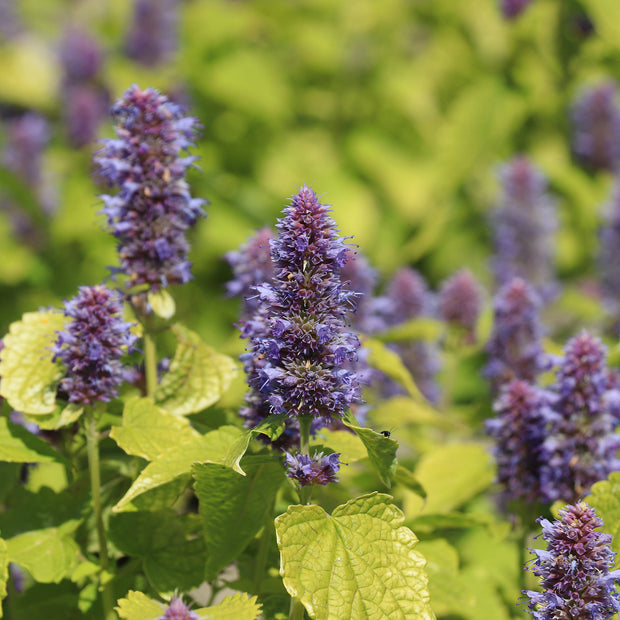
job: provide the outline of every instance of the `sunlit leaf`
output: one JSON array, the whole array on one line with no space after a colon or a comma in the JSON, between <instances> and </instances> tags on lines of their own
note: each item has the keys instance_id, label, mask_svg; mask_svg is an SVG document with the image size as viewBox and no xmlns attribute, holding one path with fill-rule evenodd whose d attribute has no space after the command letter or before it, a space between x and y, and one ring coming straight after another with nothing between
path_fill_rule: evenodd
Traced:
<instances>
[{"instance_id":1,"label":"sunlit leaf","mask_svg":"<svg viewBox=\"0 0 620 620\"><path fill-rule=\"evenodd\" d=\"M612 472L607 479L595 483L591 488L590 493L585 499L596 511L597 514L604 522L603 530L613 536L612 547L616 553L620 553L620 472Z\"/></svg>"},{"instance_id":2,"label":"sunlit leaf","mask_svg":"<svg viewBox=\"0 0 620 620\"><path fill-rule=\"evenodd\" d=\"M7 584L9 576L8 568L9 566L8 551L6 541L0 537L0 619L2 616L2 606L1 601L7 596Z\"/></svg>"},{"instance_id":3,"label":"sunlit leaf","mask_svg":"<svg viewBox=\"0 0 620 620\"><path fill-rule=\"evenodd\" d=\"M286 513L276 518L276 533L281 556L281 571L285 587L291 596L300 599L311 617L320 620L331 618L414 618L422 620L435 618L429 603L428 580L424 570L425 558L414 548L418 540L412 531L403 526L404 516L387 495L374 493L352 500L336 508L330 517L320 506L290 506Z\"/></svg>"},{"instance_id":4,"label":"sunlit leaf","mask_svg":"<svg viewBox=\"0 0 620 620\"><path fill-rule=\"evenodd\" d=\"M21 320L10 324L9 333L3 338L4 348L0 355L0 375L2 379L0 386L0 395L7 399L13 408L23 413L32 414L48 414L53 412L56 406L56 387L64 372L60 364L52 362L52 352L50 348L55 338L55 332L64 328L66 319L61 313L50 311L25 313Z\"/></svg>"},{"instance_id":5,"label":"sunlit leaf","mask_svg":"<svg viewBox=\"0 0 620 620\"><path fill-rule=\"evenodd\" d=\"M33 434L23 427L12 423L5 417L0 417L0 460L10 462L28 462L32 463L55 462L64 462L64 457L59 453L47 442L41 438Z\"/></svg>"},{"instance_id":6,"label":"sunlit leaf","mask_svg":"<svg viewBox=\"0 0 620 620\"><path fill-rule=\"evenodd\" d=\"M174 298L170 294L165 288L162 288L157 291L149 291L147 297L148 302L156 315L167 320L174 316L176 309Z\"/></svg>"},{"instance_id":7,"label":"sunlit leaf","mask_svg":"<svg viewBox=\"0 0 620 620\"><path fill-rule=\"evenodd\" d=\"M155 400L158 405L176 415L184 415L198 412L215 403L228 388L237 371L236 365L230 357L217 353L214 349L202 342L198 334L180 325L176 325L171 328L178 340L177 349L169 370L163 377L156 390Z\"/></svg>"}]
</instances>

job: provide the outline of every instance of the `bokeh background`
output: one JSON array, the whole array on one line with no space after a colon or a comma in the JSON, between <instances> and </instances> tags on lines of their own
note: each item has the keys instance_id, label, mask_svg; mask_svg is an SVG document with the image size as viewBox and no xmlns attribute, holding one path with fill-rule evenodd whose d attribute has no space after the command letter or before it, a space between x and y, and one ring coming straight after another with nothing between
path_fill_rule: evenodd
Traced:
<instances>
[{"instance_id":1,"label":"bokeh background","mask_svg":"<svg viewBox=\"0 0 620 620\"><path fill-rule=\"evenodd\" d=\"M491 290L489 215L498 200L497 166L518 153L525 153L547 174L561 224L556 236L556 267L564 285L563 326L595 318L598 306L582 291L595 270L595 246L601 206L608 198L613 174L580 167L571 154L570 106L582 88L612 79L620 72L620 6L612 0L535 0L516 19L507 19L497 0L359 0L350 3L333 0L206 0L131 2L127 0L0 0L0 141L4 153L0 181L0 274L2 331L24 311L59 303L80 285L100 282L116 262L114 239L104 231L91 160L99 138L112 136L112 123L103 110L131 84L156 87L187 106L205 127L196 149L201 169L191 172L193 194L210 200L209 217L193 231L194 282L175 291L179 318L217 346L232 347L238 301L222 298L230 271L220 256L242 243L254 229L272 224L299 184L308 183L331 204L343 235L351 235L385 280L402 264L417 267L433 285L465 265ZM11 123L32 111L46 122L38 155L25 155L25 162L40 157L39 177L33 179L12 161Z\"/></svg>"}]
</instances>

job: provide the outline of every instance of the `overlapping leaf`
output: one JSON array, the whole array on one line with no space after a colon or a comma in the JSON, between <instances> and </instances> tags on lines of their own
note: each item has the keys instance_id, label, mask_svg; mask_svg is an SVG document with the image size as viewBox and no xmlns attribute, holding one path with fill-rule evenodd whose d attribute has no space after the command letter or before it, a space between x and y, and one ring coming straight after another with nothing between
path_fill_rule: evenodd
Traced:
<instances>
[{"instance_id":1,"label":"overlapping leaf","mask_svg":"<svg viewBox=\"0 0 620 620\"><path fill-rule=\"evenodd\" d=\"M620 553L620 472L612 472L607 479L596 483L591 487L590 495L586 497L586 501L595 509L597 514L604 522L603 530L613 536L612 547L616 553Z\"/></svg>"},{"instance_id":2,"label":"overlapping leaf","mask_svg":"<svg viewBox=\"0 0 620 620\"><path fill-rule=\"evenodd\" d=\"M52 352L50 348L54 340L56 331L64 327L66 319L61 313L52 311L25 313L21 320L10 324L9 333L3 338L4 348L1 354L0 373L2 380L0 384L0 395L8 400L13 408L27 414L48 414L53 412L56 406L56 386L63 374L62 365L52 362Z\"/></svg>"},{"instance_id":3,"label":"overlapping leaf","mask_svg":"<svg viewBox=\"0 0 620 620\"><path fill-rule=\"evenodd\" d=\"M41 438L31 433L26 429L21 426L14 424L4 417L0 417L0 460L10 462L27 462L32 463L55 462L63 462L64 458L47 442Z\"/></svg>"},{"instance_id":4,"label":"overlapping leaf","mask_svg":"<svg viewBox=\"0 0 620 620\"><path fill-rule=\"evenodd\" d=\"M300 600L312 618L323 620L334 618L345 618L370 620L415 618L419 620L434 619L429 600L428 580L424 569L425 559L415 548L417 538L412 531L403 526L404 514L391 503L391 496L374 493L352 500L336 508L330 517L320 506L290 506L286 513L276 518L276 533L281 556L281 571L285 587L290 595Z\"/></svg>"},{"instance_id":5,"label":"overlapping leaf","mask_svg":"<svg viewBox=\"0 0 620 620\"><path fill-rule=\"evenodd\" d=\"M156 390L155 399L158 405L176 415L184 415L198 412L215 403L228 388L237 371L236 365L230 357L218 353L212 348L204 343L196 333L180 325L175 325L172 329L178 341L176 353L169 370L163 377Z\"/></svg>"}]
</instances>

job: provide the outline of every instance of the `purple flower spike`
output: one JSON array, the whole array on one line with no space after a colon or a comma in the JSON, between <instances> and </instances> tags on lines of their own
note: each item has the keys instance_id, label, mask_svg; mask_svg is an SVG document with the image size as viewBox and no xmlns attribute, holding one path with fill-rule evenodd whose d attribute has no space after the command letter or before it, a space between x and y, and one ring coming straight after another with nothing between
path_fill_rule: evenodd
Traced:
<instances>
[{"instance_id":1,"label":"purple flower spike","mask_svg":"<svg viewBox=\"0 0 620 620\"><path fill-rule=\"evenodd\" d=\"M199 620L199 617L197 613L192 611L185 605L180 597L173 596L170 601L169 605L164 614L159 617L158 620Z\"/></svg>"},{"instance_id":2,"label":"purple flower spike","mask_svg":"<svg viewBox=\"0 0 620 620\"><path fill-rule=\"evenodd\" d=\"M102 211L107 217L109 229L117 239L122 271L129 277L131 286L147 284L154 290L174 284L185 283L191 279L190 264L187 258L189 248L186 233L204 213L202 207L205 201L191 197L185 176L196 158L187 154L196 135L197 120L183 115L181 108L153 89L141 90L134 84L112 108L112 112L117 121L117 139L108 139L94 157L101 177L120 190L116 195L103 195L105 206Z\"/></svg>"},{"instance_id":3,"label":"purple flower spike","mask_svg":"<svg viewBox=\"0 0 620 620\"><path fill-rule=\"evenodd\" d=\"M600 232L600 252L598 260L602 294L605 304L615 323L614 329L617 334L620 330L620 177L616 177L611 201L606 205L605 222Z\"/></svg>"},{"instance_id":4,"label":"purple flower spike","mask_svg":"<svg viewBox=\"0 0 620 620\"><path fill-rule=\"evenodd\" d=\"M542 537L547 543L547 550L532 549L536 557L527 567L533 574L541 578L543 592L522 591L530 599L529 612L536 620L581 619L608 620L620 612L620 596L614 586L620 578L620 571L612 571L615 555L610 546L613 536L597 531L604 523L585 501L573 505L568 505L559 511L559 520L551 522L543 518L537 520L542 526Z\"/></svg>"},{"instance_id":5,"label":"purple flower spike","mask_svg":"<svg viewBox=\"0 0 620 620\"><path fill-rule=\"evenodd\" d=\"M500 7L503 14L506 18L510 20L514 19L523 13L532 0L500 0Z\"/></svg>"},{"instance_id":6,"label":"purple flower spike","mask_svg":"<svg viewBox=\"0 0 620 620\"><path fill-rule=\"evenodd\" d=\"M573 130L573 150L576 156L585 164L593 168L611 170L615 169L620 158L620 108L617 101L617 92L616 85L612 82L607 82L597 86L583 89L577 98L572 110Z\"/></svg>"},{"instance_id":7,"label":"purple flower spike","mask_svg":"<svg viewBox=\"0 0 620 620\"><path fill-rule=\"evenodd\" d=\"M311 457L307 455L299 454L293 456L285 452L287 471L287 476L297 481L301 487L313 485L326 485L332 482L338 482L337 476L340 468L339 453L332 453L326 456L322 453L316 453Z\"/></svg>"},{"instance_id":8,"label":"purple flower spike","mask_svg":"<svg viewBox=\"0 0 620 620\"><path fill-rule=\"evenodd\" d=\"M321 204L313 190L304 186L284 211L284 217L278 221L279 236L271 242L271 254L274 267L273 283L267 282L257 287L261 303L255 318L245 323L246 335L251 337L251 352L244 359L250 386L267 401L272 413L285 413L290 417L309 415L314 417L339 418L359 397L360 388L355 373L347 367L347 362L355 359L359 343L355 335L347 331L347 313L354 307L355 293L345 290L339 276L347 254L347 248L338 234L328 206Z\"/></svg>"},{"instance_id":9,"label":"purple flower spike","mask_svg":"<svg viewBox=\"0 0 620 620\"><path fill-rule=\"evenodd\" d=\"M271 258L270 242L275 236L270 228L263 228L256 233L236 251L228 252L224 257L233 270L234 278L226 284L227 296L241 296L243 300L242 320L250 318L257 310L260 303L260 299L255 287L265 282L271 282L273 275L273 266Z\"/></svg>"},{"instance_id":10,"label":"purple flower spike","mask_svg":"<svg viewBox=\"0 0 620 620\"><path fill-rule=\"evenodd\" d=\"M502 194L499 206L495 211L492 218L495 250L493 267L498 287L503 286L515 277L521 277L534 287L544 300L552 296L555 291L553 267L553 242L552 235L556 228L556 217L552 202L547 193L547 182L542 172L525 157L518 156L500 169L499 175L502 186Z\"/></svg>"},{"instance_id":11,"label":"purple flower spike","mask_svg":"<svg viewBox=\"0 0 620 620\"><path fill-rule=\"evenodd\" d=\"M540 343L542 332L538 316L540 301L533 289L523 279L515 278L498 292L494 304L494 324L492 333L486 348L489 358L484 375L491 380L494 390L498 391L501 385L516 379L522 379L529 382L534 382L537 376L550 365L544 354Z\"/></svg>"},{"instance_id":12,"label":"purple flower spike","mask_svg":"<svg viewBox=\"0 0 620 620\"><path fill-rule=\"evenodd\" d=\"M620 435L615 432L619 422L617 411L618 392L613 388L613 378L606 367L605 348L599 340L584 332L569 341L565 349L565 356L557 372L556 382L552 388L557 394L557 401L554 406L555 415L551 421L543 448L543 464L541 468L541 485L549 503L561 499L567 502L575 501L586 493L595 482L604 479L613 471L620 470L620 460L615 456L620 444Z\"/></svg>"},{"instance_id":13,"label":"purple flower spike","mask_svg":"<svg viewBox=\"0 0 620 620\"><path fill-rule=\"evenodd\" d=\"M542 448L546 435L545 431L550 412L549 408L553 398L551 394L524 381L514 381L504 386L494 406L497 417L486 422L486 432L495 439L494 453L497 466L497 481L502 485L501 502L505 506L512 500L533 504L542 501L540 485L540 473Z\"/></svg>"},{"instance_id":14,"label":"purple flower spike","mask_svg":"<svg viewBox=\"0 0 620 620\"><path fill-rule=\"evenodd\" d=\"M169 60L177 46L178 0L136 0L134 6L134 13L132 25L127 38L126 47L128 56L147 67L155 67Z\"/></svg>"},{"instance_id":15,"label":"purple flower spike","mask_svg":"<svg viewBox=\"0 0 620 620\"><path fill-rule=\"evenodd\" d=\"M59 359L66 368L66 376L60 381L60 388L67 396L69 402L90 405L100 401L107 402L117 396L119 386L123 380L123 367L120 360L123 355L134 346L136 338L130 331L131 324L122 320L122 296L102 285L80 287L78 296L65 303L65 315L71 319L65 331L58 332L58 336L53 348L55 360Z\"/></svg>"},{"instance_id":16,"label":"purple flower spike","mask_svg":"<svg viewBox=\"0 0 620 620\"><path fill-rule=\"evenodd\" d=\"M442 284L439 294L438 309L440 317L446 322L462 329L466 332L468 341L473 343L476 324L481 310L482 300L482 289L469 270L462 269Z\"/></svg>"}]
</instances>

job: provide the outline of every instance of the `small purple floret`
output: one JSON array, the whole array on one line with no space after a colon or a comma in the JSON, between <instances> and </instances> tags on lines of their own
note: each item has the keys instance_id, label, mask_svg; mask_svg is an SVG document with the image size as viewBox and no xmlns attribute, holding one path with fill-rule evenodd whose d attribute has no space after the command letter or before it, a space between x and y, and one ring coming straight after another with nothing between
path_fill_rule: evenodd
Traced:
<instances>
[{"instance_id":1,"label":"small purple floret","mask_svg":"<svg viewBox=\"0 0 620 620\"><path fill-rule=\"evenodd\" d=\"M110 185L120 188L118 194L102 196L105 206L102 211L107 217L109 229L117 239L122 271L129 277L131 286L147 284L154 290L174 284L185 283L191 279L190 264L187 257L190 248L185 233L205 214L202 208L206 201L191 197L185 176L195 159L187 153L196 136L197 120L183 115L181 108L153 89L141 90L134 84L111 109L117 123L116 130L117 138L105 140L104 145L94 157L100 174Z\"/></svg>"},{"instance_id":2,"label":"small purple floret","mask_svg":"<svg viewBox=\"0 0 620 620\"><path fill-rule=\"evenodd\" d=\"M157 620L199 620L199 617L197 613L192 611L185 605L180 597L173 596L170 601L169 605L164 614L160 616Z\"/></svg>"},{"instance_id":3,"label":"small purple floret","mask_svg":"<svg viewBox=\"0 0 620 620\"><path fill-rule=\"evenodd\" d=\"M526 567L535 575L541 578L542 593L529 590L522 593L530 599L529 612L536 620L579 619L608 620L620 612L620 596L614 586L620 578L620 571L612 571L615 555L611 548L612 535L597 531L604 523L585 501L565 507L559 511L559 519L551 522L541 517L537 520L542 526L542 537L547 543L547 550L532 549L536 558Z\"/></svg>"},{"instance_id":4,"label":"small purple floret","mask_svg":"<svg viewBox=\"0 0 620 620\"><path fill-rule=\"evenodd\" d=\"M118 388L123 380L122 356L133 347L137 337L130 333L131 324L123 320L122 314L123 308L121 295L101 285L89 287L85 286L80 288L77 296L65 303L64 314L71 319L65 331L59 331L53 347L54 359L59 359L66 368L66 374L60 383L60 390L66 394L69 402L87 405L91 405L99 401L107 402L118 396Z\"/></svg>"},{"instance_id":5,"label":"small purple floret","mask_svg":"<svg viewBox=\"0 0 620 620\"><path fill-rule=\"evenodd\" d=\"M287 471L287 476L297 481L301 487L313 485L326 485L329 483L338 481L337 476L340 468L339 453L332 453L326 456L321 452L311 456L300 454L293 456L285 452Z\"/></svg>"}]
</instances>

